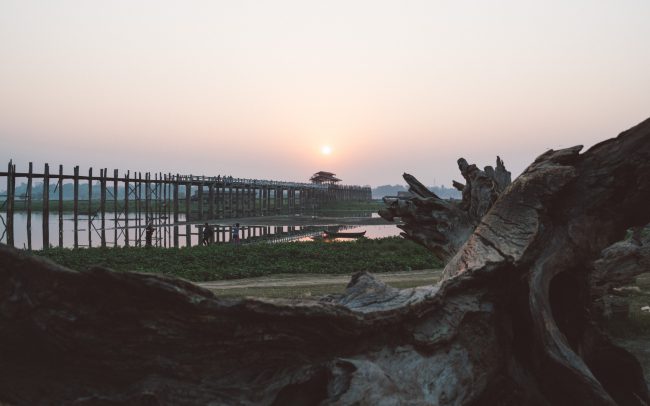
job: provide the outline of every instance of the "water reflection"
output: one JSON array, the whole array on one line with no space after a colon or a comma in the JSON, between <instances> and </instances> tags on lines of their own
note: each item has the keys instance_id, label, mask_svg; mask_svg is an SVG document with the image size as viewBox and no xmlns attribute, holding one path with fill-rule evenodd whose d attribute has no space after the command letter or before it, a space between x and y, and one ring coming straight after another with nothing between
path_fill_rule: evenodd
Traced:
<instances>
[{"instance_id":1,"label":"water reflection","mask_svg":"<svg viewBox=\"0 0 650 406\"><path fill-rule=\"evenodd\" d=\"M78 247L96 247L102 245L102 236L107 247L128 245L133 246L144 246L146 221L143 216L139 216L135 213L129 215L128 220L124 218L124 213L106 213L104 220L105 225L102 230L100 218L92 218L90 222L87 216L79 216L76 237ZM320 237L324 230L352 232L366 232L365 237L373 239L400 235L400 230L393 223L384 225L367 225L351 226L347 225L327 226L306 225L298 226L276 225L245 225L240 228L240 239L244 243L299 241L304 242L313 241L313 237ZM185 214L179 214L178 223L174 224L172 219L162 216L153 218L154 225L153 246L174 247L176 241L179 247L199 245L203 224L185 224ZM34 212L31 216L31 232L30 234L27 212L16 212L14 216L14 245L18 248L38 250L43 248L42 212ZM62 247L71 248L75 246L74 218L72 213L63 213L61 227L59 231L59 217L57 213L48 215L49 235L50 247L59 246L59 240ZM236 219L208 221L214 230L213 243L231 243L231 228ZM0 223L0 242L7 243L4 224ZM349 239L333 239L337 241L349 241ZM223 220L222 224L216 223Z\"/></svg>"}]
</instances>

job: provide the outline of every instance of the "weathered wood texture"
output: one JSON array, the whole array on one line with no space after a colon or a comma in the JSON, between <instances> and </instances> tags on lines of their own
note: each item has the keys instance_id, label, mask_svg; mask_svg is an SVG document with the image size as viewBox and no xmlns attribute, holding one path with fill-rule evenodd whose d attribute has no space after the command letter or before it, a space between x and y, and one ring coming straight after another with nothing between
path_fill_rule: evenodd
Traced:
<instances>
[{"instance_id":1,"label":"weathered wood texture","mask_svg":"<svg viewBox=\"0 0 650 406\"><path fill-rule=\"evenodd\" d=\"M612 344L593 320L589 283L594 261L604 248L621 239L627 228L649 223L650 175L650 120L616 138L599 144L580 156L577 148L545 152L503 193L448 264L442 284L402 290L386 286L368 274L356 274L344 295L316 301L225 300L182 280L132 273L117 273L98 268L76 273L5 247L0 248L0 360L0 401L16 404L58 403L103 404L304 404L641 405L650 402L641 367L633 356Z\"/></svg>"},{"instance_id":2,"label":"weathered wood texture","mask_svg":"<svg viewBox=\"0 0 650 406\"><path fill-rule=\"evenodd\" d=\"M454 181L454 186L462 192L462 201L442 200L410 174L403 175L413 196L409 199L384 199L388 207L378 212L382 217L390 221L398 217L404 222L398 226L403 230L402 236L424 245L443 259L450 259L466 241L485 214L511 182L511 174L506 170L502 160L498 156L496 170L488 165L481 171L474 164L470 165L462 157L458 161L459 169L466 182L465 184Z\"/></svg>"}]
</instances>

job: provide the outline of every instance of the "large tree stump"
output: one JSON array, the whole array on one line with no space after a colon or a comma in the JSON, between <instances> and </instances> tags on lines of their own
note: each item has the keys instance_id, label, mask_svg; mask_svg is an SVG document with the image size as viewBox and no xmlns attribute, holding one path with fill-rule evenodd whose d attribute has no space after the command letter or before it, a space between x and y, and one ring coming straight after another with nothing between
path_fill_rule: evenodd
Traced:
<instances>
[{"instance_id":1,"label":"large tree stump","mask_svg":"<svg viewBox=\"0 0 650 406\"><path fill-rule=\"evenodd\" d=\"M608 405L642 405L650 402L641 367L631 354L613 345L594 321L590 289L595 260L604 248L621 239L626 229L650 222L650 120L612 139L597 145L580 156L578 147L544 153L503 192L446 266L442 284L402 290L387 287L369 274L355 275L346 293L338 298L316 301L223 300L192 284L175 279L97 269L77 273L4 247L0 247L0 401L16 404L63 403L86 404L271 404Z\"/></svg>"},{"instance_id":2,"label":"large tree stump","mask_svg":"<svg viewBox=\"0 0 650 406\"><path fill-rule=\"evenodd\" d=\"M441 199L427 188L412 175L405 173L403 177L408 185L413 197L408 199L385 198L386 208L380 210L379 214L385 219L391 221L398 217L404 222L397 226L403 230L401 235L424 246L445 260L453 256L467 240L480 221L511 182L511 174L505 168L503 161L498 156L496 169L486 166L482 172L475 164L469 165L464 158L460 158L457 163L466 184L454 181L452 185L462 192L462 200L458 201Z\"/></svg>"}]
</instances>

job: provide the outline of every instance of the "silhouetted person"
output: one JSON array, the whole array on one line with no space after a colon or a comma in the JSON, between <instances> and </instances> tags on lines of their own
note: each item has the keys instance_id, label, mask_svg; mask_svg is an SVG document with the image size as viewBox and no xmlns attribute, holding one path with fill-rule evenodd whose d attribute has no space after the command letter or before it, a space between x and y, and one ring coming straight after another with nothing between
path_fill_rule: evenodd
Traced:
<instances>
[{"instance_id":1,"label":"silhouetted person","mask_svg":"<svg viewBox=\"0 0 650 406\"><path fill-rule=\"evenodd\" d=\"M146 232L145 236L146 246L151 248L152 244L153 235L154 231L153 222L150 221L147 226L145 230Z\"/></svg>"},{"instance_id":2,"label":"silhouetted person","mask_svg":"<svg viewBox=\"0 0 650 406\"><path fill-rule=\"evenodd\" d=\"M240 225L241 224L237 223L231 229L231 241L235 244L239 244L240 242L239 229L240 231Z\"/></svg>"},{"instance_id":3,"label":"silhouetted person","mask_svg":"<svg viewBox=\"0 0 650 406\"><path fill-rule=\"evenodd\" d=\"M203 237L201 243L203 245L208 245L211 243L214 232L213 228L206 222L204 225L203 230Z\"/></svg>"}]
</instances>

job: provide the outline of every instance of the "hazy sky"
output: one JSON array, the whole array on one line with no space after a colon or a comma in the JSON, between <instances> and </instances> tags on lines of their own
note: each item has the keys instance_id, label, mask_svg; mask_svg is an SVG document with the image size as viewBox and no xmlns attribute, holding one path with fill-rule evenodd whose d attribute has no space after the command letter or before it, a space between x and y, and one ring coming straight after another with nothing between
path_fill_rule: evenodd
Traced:
<instances>
[{"instance_id":1,"label":"hazy sky","mask_svg":"<svg viewBox=\"0 0 650 406\"><path fill-rule=\"evenodd\" d=\"M44 162L69 167L123 169L304 181L317 170L334 171L345 183L373 185L403 183L401 174L408 171L427 184L451 184L452 178L460 180L455 161L460 155L483 167L500 155L515 176L542 151L580 144L587 146L613 136L650 116L650 0L478 1L351 1L180 1L0 0L0 166L13 158L21 171L32 160L39 170ZM325 144L333 148L330 156L320 153Z\"/></svg>"}]
</instances>

